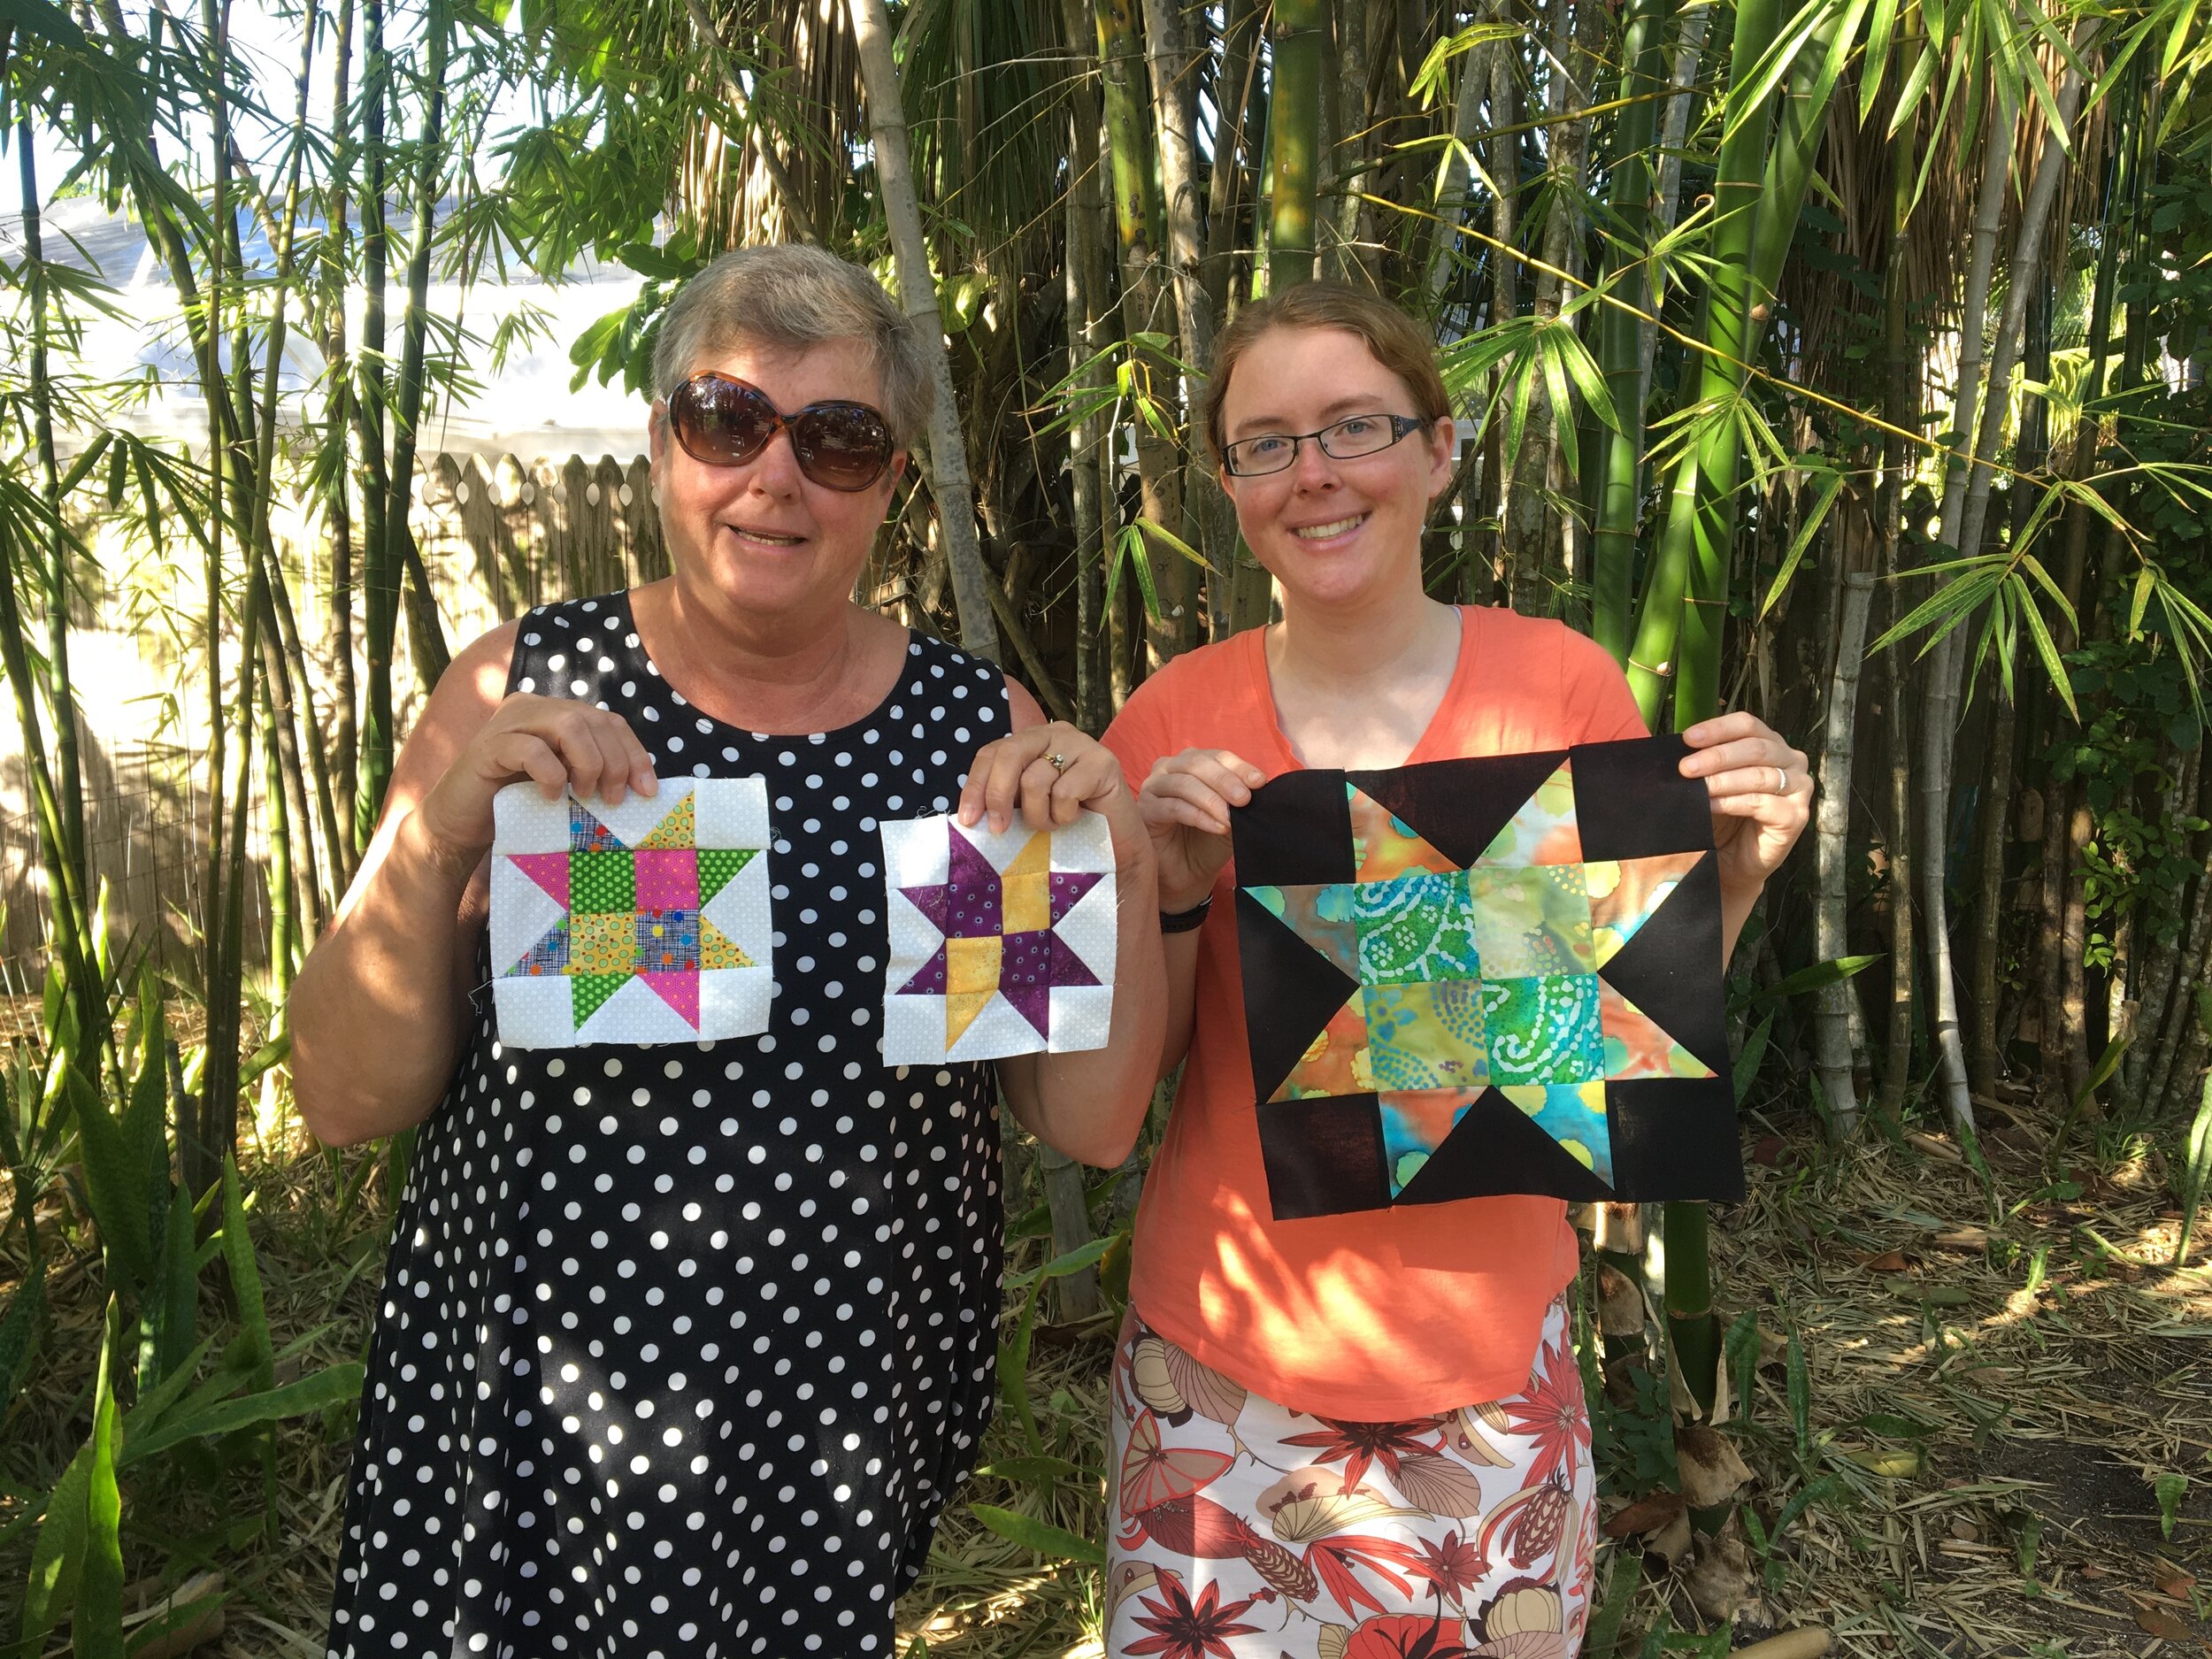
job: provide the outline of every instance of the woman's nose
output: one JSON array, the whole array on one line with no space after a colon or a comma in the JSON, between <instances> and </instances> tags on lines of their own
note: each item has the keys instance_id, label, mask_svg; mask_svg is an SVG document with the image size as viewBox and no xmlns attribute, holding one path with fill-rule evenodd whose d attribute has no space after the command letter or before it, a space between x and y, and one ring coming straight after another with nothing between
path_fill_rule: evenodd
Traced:
<instances>
[{"instance_id":1,"label":"woman's nose","mask_svg":"<svg viewBox=\"0 0 2212 1659\"><path fill-rule=\"evenodd\" d=\"M774 495L796 495L803 474L797 463L793 435L787 427L778 431L751 464L750 485Z\"/></svg>"},{"instance_id":2,"label":"woman's nose","mask_svg":"<svg viewBox=\"0 0 2212 1659\"><path fill-rule=\"evenodd\" d=\"M1332 486L1336 480L1335 463L1322 448L1318 437L1307 437L1299 442L1291 469L1293 485L1302 489L1313 489Z\"/></svg>"}]
</instances>

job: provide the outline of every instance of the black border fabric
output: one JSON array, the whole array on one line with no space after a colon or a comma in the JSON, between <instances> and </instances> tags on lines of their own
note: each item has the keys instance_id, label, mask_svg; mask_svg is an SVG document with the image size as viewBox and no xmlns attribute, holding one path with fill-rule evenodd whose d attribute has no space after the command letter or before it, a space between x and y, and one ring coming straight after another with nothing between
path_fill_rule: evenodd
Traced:
<instances>
[{"instance_id":1,"label":"black border fabric","mask_svg":"<svg viewBox=\"0 0 2212 1659\"><path fill-rule=\"evenodd\" d=\"M1300 771L1272 780L1232 816L1240 950L1256 1109L1272 1212L1278 1221L1481 1196L1534 1194L1580 1202L1740 1198L1743 1181L1724 1012L1719 883L1706 787L1678 771L1686 746L1675 735L1538 753L1431 763L1382 772ZM1711 1072L1710 1078L1609 1078L1604 1087L1613 1180L1604 1182L1496 1088L1486 1088L1393 1201L1379 1099L1374 1093L1269 1101L1358 985L1243 888L1350 882L1357 878L1346 786L1357 787L1454 863L1471 866L1563 762L1569 764L1584 862L1705 853L1598 974Z\"/></svg>"}]
</instances>

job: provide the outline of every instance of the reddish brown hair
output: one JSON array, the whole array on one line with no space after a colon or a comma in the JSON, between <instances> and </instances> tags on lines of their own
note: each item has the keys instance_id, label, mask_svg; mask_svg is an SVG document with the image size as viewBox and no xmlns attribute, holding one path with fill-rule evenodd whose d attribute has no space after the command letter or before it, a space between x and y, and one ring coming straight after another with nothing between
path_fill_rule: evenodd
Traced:
<instances>
[{"instance_id":1,"label":"reddish brown hair","mask_svg":"<svg viewBox=\"0 0 2212 1659\"><path fill-rule=\"evenodd\" d=\"M1314 281L1293 287L1282 294L1247 304L1217 342L1202 411L1207 442L1217 464L1221 459L1225 438L1224 415L1226 396L1238 359L1259 337L1277 328L1343 329L1361 337L1377 361L1403 381L1414 401L1414 412L1432 422L1452 415L1449 398L1436 362L1430 333L1399 306L1368 291L1332 281Z\"/></svg>"}]
</instances>

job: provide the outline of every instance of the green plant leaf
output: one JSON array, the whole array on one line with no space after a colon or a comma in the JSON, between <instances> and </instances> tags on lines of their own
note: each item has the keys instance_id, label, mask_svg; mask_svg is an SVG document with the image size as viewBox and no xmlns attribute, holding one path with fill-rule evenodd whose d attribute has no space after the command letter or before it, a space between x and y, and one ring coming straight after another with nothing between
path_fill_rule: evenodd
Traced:
<instances>
[{"instance_id":1,"label":"green plant leaf","mask_svg":"<svg viewBox=\"0 0 2212 1659\"><path fill-rule=\"evenodd\" d=\"M2182 1216L2173 1263L2177 1268L2185 1264L2198 1213L2204 1201L2208 1174L2212 1176L2212 1073L2208 1073L2203 1085L2200 1103L2186 1136L2182 1177L2178 1194Z\"/></svg>"},{"instance_id":2,"label":"green plant leaf","mask_svg":"<svg viewBox=\"0 0 2212 1659\"><path fill-rule=\"evenodd\" d=\"M19 1635L35 1654L42 1639L73 1610L84 1560L88 1525L87 1504L95 1446L88 1440L79 1450L46 1498L19 1625Z\"/></svg>"},{"instance_id":3,"label":"green plant leaf","mask_svg":"<svg viewBox=\"0 0 2212 1659\"><path fill-rule=\"evenodd\" d=\"M0 1419L4 1417L17 1392L29 1374L45 1306L45 1283L42 1270L19 1285L11 1298L5 1316L0 1316Z\"/></svg>"},{"instance_id":4,"label":"green plant leaf","mask_svg":"<svg viewBox=\"0 0 2212 1659\"><path fill-rule=\"evenodd\" d=\"M142 1287L152 1281L154 1264L149 1220L149 1196L144 1160L134 1153L122 1125L110 1111L106 1101L74 1065L66 1068L66 1091L79 1129L87 1198L108 1255L134 1287Z\"/></svg>"},{"instance_id":5,"label":"green plant leaf","mask_svg":"<svg viewBox=\"0 0 2212 1659\"><path fill-rule=\"evenodd\" d=\"M254 1357L253 1381L257 1389L268 1390L274 1383L272 1348L263 1292L249 1229L235 1156L226 1157L222 1185L224 1210L221 1246L245 1339L250 1343Z\"/></svg>"},{"instance_id":6,"label":"green plant leaf","mask_svg":"<svg viewBox=\"0 0 2212 1659\"><path fill-rule=\"evenodd\" d=\"M93 1432L86 1504L86 1538L81 1582L71 1622L72 1652L84 1659L122 1659L124 1649L121 1615L125 1582L119 1538L121 1502L116 1473L121 1448L119 1413L113 1389L113 1368L122 1325L119 1301L110 1295L96 1375Z\"/></svg>"},{"instance_id":7,"label":"green plant leaf","mask_svg":"<svg viewBox=\"0 0 2212 1659\"><path fill-rule=\"evenodd\" d=\"M344 1362L286 1385L219 1402L202 1410L179 1414L125 1448L124 1463L130 1465L187 1440L227 1433L246 1427L312 1413L359 1399L366 1370L361 1362Z\"/></svg>"},{"instance_id":8,"label":"green plant leaf","mask_svg":"<svg viewBox=\"0 0 2212 1659\"><path fill-rule=\"evenodd\" d=\"M1100 1546L1054 1525L987 1504L978 1502L969 1504L970 1512L987 1529L1047 1558L1075 1561L1103 1569L1107 1553Z\"/></svg>"},{"instance_id":9,"label":"green plant leaf","mask_svg":"<svg viewBox=\"0 0 2212 1659\"><path fill-rule=\"evenodd\" d=\"M1771 986L1761 987L1751 994L1748 1002L1755 1007L1780 1002L1847 980L1883 957L1884 952L1847 956L1816 964L1788 975Z\"/></svg>"}]
</instances>

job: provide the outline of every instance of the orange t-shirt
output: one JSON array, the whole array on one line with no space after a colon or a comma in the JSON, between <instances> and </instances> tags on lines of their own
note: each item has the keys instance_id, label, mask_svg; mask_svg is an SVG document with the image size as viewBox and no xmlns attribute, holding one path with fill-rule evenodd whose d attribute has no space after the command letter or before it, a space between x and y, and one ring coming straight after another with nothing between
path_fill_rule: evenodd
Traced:
<instances>
[{"instance_id":1,"label":"orange t-shirt","mask_svg":"<svg viewBox=\"0 0 2212 1659\"><path fill-rule=\"evenodd\" d=\"M1526 1386L1546 1310L1575 1273L1578 1249L1562 1201L1541 1197L1497 1197L1279 1222L1270 1213L1244 1020L1232 864L1217 879L1213 909L1200 934L1194 1041L1164 1141L1145 1182L1135 1231L1131 1295L1143 1319L1177 1344L1257 1394L1295 1409L1354 1421L1397 1420L1510 1395ZM1602 649L1561 624L1491 608L1463 607L1460 652L1450 687L1408 763L1545 750L1646 734L1622 672ZM1277 720L1259 629L1180 657L1141 685L1103 738L1136 787L1157 758L1195 747L1228 749L1271 777L1302 768Z\"/></svg>"}]
</instances>

